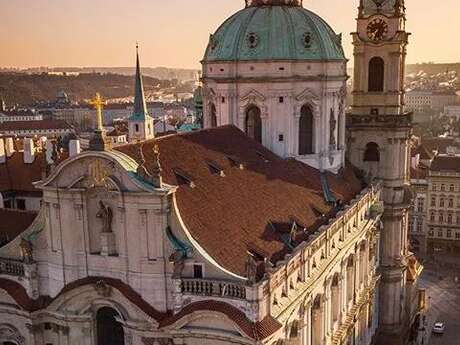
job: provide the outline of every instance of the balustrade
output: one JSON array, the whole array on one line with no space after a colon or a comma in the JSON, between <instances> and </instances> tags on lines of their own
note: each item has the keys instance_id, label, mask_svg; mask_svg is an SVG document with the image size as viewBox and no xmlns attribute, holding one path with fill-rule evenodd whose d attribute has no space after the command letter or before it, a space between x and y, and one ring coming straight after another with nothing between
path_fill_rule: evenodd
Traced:
<instances>
[{"instance_id":1,"label":"balustrade","mask_svg":"<svg viewBox=\"0 0 460 345\"><path fill-rule=\"evenodd\" d=\"M244 286L237 284L223 282L213 281L201 279L182 279L181 284L181 292L184 294L200 295L207 296L225 297L241 299L246 299L246 290Z\"/></svg>"},{"instance_id":2,"label":"balustrade","mask_svg":"<svg viewBox=\"0 0 460 345\"><path fill-rule=\"evenodd\" d=\"M25 271L23 262L6 259L0 259L0 274L11 275L11 276L24 277L25 275Z\"/></svg>"}]
</instances>

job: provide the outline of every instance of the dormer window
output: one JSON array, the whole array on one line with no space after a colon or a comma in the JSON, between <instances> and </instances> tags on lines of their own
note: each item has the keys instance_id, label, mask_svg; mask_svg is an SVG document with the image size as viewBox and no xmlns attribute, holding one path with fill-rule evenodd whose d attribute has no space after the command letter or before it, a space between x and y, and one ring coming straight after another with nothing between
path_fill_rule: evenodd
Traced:
<instances>
[{"instance_id":1,"label":"dormer window","mask_svg":"<svg viewBox=\"0 0 460 345\"><path fill-rule=\"evenodd\" d=\"M179 168L174 168L173 171L176 177L177 181L179 185L188 185L192 188L196 187L195 186L195 183L193 182L193 178L187 173L181 169Z\"/></svg>"},{"instance_id":2,"label":"dormer window","mask_svg":"<svg viewBox=\"0 0 460 345\"><path fill-rule=\"evenodd\" d=\"M212 161L208 161L207 164L212 175L213 174L220 175L221 177L225 177L225 174L223 168L220 167L217 163Z\"/></svg>"}]
</instances>

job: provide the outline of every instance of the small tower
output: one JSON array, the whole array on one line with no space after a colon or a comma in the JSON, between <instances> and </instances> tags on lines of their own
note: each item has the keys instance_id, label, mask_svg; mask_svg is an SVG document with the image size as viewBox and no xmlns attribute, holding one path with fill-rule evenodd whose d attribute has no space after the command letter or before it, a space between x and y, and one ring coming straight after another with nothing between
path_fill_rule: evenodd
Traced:
<instances>
[{"instance_id":1,"label":"small tower","mask_svg":"<svg viewBox=\"0 0 460 345\"><path fill-rule=\"evenodd\" d=\"M144 93L142 77L141 72L139 59L138 46L136 46L136 65L135 88L134 109L132 115L128 118L129 128L129 141L131 142L147 140L154 138L154 125L153 118L148 113Z\"/></svg>"}]
</instances>

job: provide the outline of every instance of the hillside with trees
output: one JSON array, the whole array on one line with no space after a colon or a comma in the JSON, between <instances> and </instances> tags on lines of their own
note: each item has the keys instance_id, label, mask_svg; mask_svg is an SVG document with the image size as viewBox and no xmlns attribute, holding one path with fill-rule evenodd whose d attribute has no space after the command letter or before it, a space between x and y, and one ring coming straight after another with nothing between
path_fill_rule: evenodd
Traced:
<instances>
[{"instance_id":1,"label":"hillside with trees","mask_svg":"<svg viewBox=\"0 0 460 345\"><path fill-rule=\"evenodd\" d=\"M95 73L81 74L77 76L66 76L45 74L0 73L0 94L6 101L7 105L14 105L29 106L42 101L54 100L59 91L63 90L67 93L71 100L76 101L93 97L96 92L100 92L105 98L120 98L132 96L134 87L134 76L129 76L114 74L103 74ZM177 81L164 80L148 77L144 77L144 86L146 91L163 89L173 87Z\"/></svg>"}]
</instances>

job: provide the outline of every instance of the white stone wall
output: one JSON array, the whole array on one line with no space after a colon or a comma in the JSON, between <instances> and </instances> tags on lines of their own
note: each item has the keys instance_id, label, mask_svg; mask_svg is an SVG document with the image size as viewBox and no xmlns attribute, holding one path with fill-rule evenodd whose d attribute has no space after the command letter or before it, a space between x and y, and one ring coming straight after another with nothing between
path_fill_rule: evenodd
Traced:
<instances>
[{"instance_id":1,"label":"white stone wall","mask_svg":"<svg viewBox=\"0 0 460 345\"><path fill-rule=\"evenodd\" d=\"M261 110L262 128L262 144L282 157L294 157L316 168L337 171L344 163L345 137L345 121L344 106L346 79L345 62L265 62L211 63L203 63L204 99L204 128L210 128L211 104L215 105L217 112L217 126L232 124L245 131L246 110L254 104ZM308 104L312 109L314 116L314 155L299 156L299 122L301 107ZM334 132L336 144L331 148L330 125L330 117L332 109L336 122Z\"/></svg>"}]
</instances>

